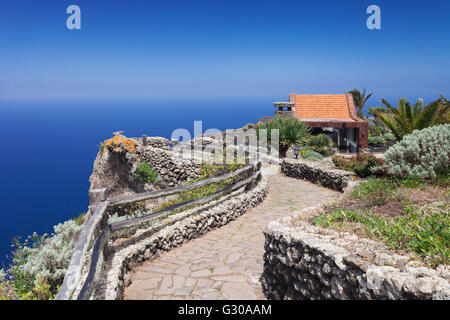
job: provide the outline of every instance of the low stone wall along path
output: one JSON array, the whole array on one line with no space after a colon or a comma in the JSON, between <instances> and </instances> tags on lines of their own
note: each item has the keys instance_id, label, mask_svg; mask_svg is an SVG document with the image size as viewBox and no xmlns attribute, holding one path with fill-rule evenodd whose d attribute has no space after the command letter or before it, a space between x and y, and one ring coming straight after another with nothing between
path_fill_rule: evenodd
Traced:
<instances>
[{"instance_id":1,"label":"low stone wall along path","mask_svg":"<svg viewBox=\"0 0 450 320\"><path fill-rule=\"evenodd\" d=\"M264 203L250 210L239 218L220 228L210 231L201 238L195 239L171 251L162 253L158 258L143 264L131 271L131 284L125 288L124 299L265 299L261 288L260 277L263 271L264 237L263 231L269 222L330 200L336 197L339 193L313 184L305 181L287 177L281 174L269 175L269 194Z\"/></svg>"}]
</instances>

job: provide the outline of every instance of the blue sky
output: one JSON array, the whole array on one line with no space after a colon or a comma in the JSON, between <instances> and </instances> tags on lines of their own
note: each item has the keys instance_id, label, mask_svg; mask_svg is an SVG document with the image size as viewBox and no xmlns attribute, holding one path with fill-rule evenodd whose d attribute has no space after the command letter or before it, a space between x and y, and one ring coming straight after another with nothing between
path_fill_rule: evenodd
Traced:
<instances>
[{"instance_id":1,"label":"blue sky","mask_svg":"<svg viewBox=\"0 0 450 320\"><path fill-rule=\"evenodd\" d=\"M288 92L307 93L343 93L355 87L360 88L364 86L375 93L375 97L397 98L404 96L414 99L422 96L427 100L436 98L439 93L450 96L450 1L362 0L316 1L252 0L147 0L71 1L0 0L0 101L137 100L198 98L271 97L275 100L288 97ZM82 29L70 31L66 27L66 8L71 4L80 5L82 17ZM366 9L371 3L381 7L382 30L370 30L366 28Z\"/></svg>"}]
</instances>

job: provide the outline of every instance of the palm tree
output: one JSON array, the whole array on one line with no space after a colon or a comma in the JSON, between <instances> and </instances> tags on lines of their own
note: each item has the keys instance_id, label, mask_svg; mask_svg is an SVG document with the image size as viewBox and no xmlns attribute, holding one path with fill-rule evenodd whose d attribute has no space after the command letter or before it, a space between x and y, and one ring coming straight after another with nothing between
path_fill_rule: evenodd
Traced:
<instances>
[{"instance_id":1,"label":"palm tree","mask_svg":"<svg viewBox=\"0 0 450 320\"><path fill-rule=\"evenodd\" d=\"M440 124L446 123L450 123L449 117L450 111L449 113L450 108L450 104L446 98L442 95L440 95L441 99L441 106L438 111L436 117L436 122Z\"/></svg>"},{"instance_id":2,"label":"palm tree","mask_svg":"<svg viewBox=\"0 0 450 320\"><path fill-rule=\"evenodd\" d=\"M394 108L391 104L384 99L380 100L387 108L386 112L379 110L374 110L375 117L389 128L399 141L406 135L411 133L416 129L420 130L431 126L444 123L448 123L448 117L449 105L445 98L441 96L442 97L426 106L423 106L423 100L419 99L412 107L410 104L405 98L400 98L398 108Z\"/></svg>"},{"instance_id":3,"label":"palm tree","mask_svg":"<svg viewBox=\"0 0 450 320\"><path fill-rule=\"evenodd\" d=\"M279 152L281 157L285 157L288 149L293 146L305 146L309 142L310 138L310 130L308 126L304 123L295 118L286 118L278 117L266 122L261 124L256 128L259 136L259 130L263 129L267 130L268 145L270 145L271 133L271 129L279 129Z\"/></svg>"},{"instance_id":4,"label":"palm tree","mask_svg":"<svg viewBox=\"0 0 450 320\"><path fill-rule=\"evenodd\" d=\"M358 110L358 116L365 118L365 117L362 111L365 106L365 104L369 98L373 95L373 92L370 92L370 93L366 95L366 88L363 88L363 92L362 93L357 89L353 89L348 93L352 93L355 106Z\"/></svg>"}]
</instances>

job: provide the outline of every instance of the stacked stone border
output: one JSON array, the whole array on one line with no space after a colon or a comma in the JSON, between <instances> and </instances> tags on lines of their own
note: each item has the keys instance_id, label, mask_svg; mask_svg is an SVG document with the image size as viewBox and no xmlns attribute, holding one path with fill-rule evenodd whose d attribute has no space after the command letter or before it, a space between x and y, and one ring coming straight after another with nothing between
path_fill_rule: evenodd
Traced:
<instances>
[{"instance_id":1,"label":"stacked stone border","mask_svg":"<svg viewBox=\"0 0 450 320\"><path fill-rule=\"evenodd\" d=\"M340 192L347 193L351 191L360 181L353 172L336 169L333 165L329 165L325 163L307 161L300 159L284 159L281 163L281 172L290 177L306 180Z\"/></svg>"},{"instance_id":2,"label":"stacked stone border","mask_svg":"<svg viewBox=\"0 0 450 320\"><path fill-rule=\"evenodd\" d=\"M105 279L97 287L91 299L100 299L115 300L123 298L123 292L130 279L129 273L132 268L144 262L158 257L161 253L168 251L202 235L211 230L222 226L234 220L243 214L250 208L256 206L264 200L268 192L268 183L267 178L263 177L251 190L238 190L221 199L200 207L196 208L171 216L149 228L140 230L134 235L136 242L123 248L117 245L116 252L112 255L103 268L103 274L100 278Z\"/></svg>"},{"instance_id":3,"label":"stacked stone border","mask_svg":"<svg viewBox=\"0 0 450 320\"><path fill-rule=\"evenodd\" d=\"M264 232L265 238L264 271L262 277L263 292L268 299L300 300L307 299L319 300L324 299L357 299L361 300L376 299L388 299L392 300L405 299L450 299L450 269L443 265L436 270L421 266L419 262L413 260L409 257L395 254L381 243L367 239L360 239L354 235L316 227L304 222L289 217L269 223Z\"/></svg>"}]
</instances>

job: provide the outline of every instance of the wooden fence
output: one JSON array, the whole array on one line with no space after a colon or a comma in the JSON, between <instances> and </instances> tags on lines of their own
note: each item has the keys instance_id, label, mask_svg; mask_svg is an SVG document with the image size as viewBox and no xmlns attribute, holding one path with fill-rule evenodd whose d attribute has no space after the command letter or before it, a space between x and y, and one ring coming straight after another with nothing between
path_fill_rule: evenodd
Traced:
<instances>
[{"instance_id":1,"label":"wooden fence","mask_svg":"<svg viewBox=\"0 0 450 320\"><path fill-rule=\"evenodd\" d=\"M165 217L177 211L190 207L207 203L217 198L244 187L249 188L261 177L261 162L254 165L249 165L228 174L199 181L191 184L155 191L146 192L129 196L122 196L101 202L82 230L76 246L73 253L62 285L54 300L68 300L72 299L83 300L90 297L103 264L108 258L108 243L112 233L131 227L140 225L145 222L158 218ZM111 224L108 223L109 214L122 208L148 200L184 193L209 184L222 182L228 179L233 179L233 183L210 195L197 199L173 205L157 212ZM82 279L83 269L89 268L86 279ZM75 295L75 290L81 287L80 291Z\"/></svg>"}]
</instances>

